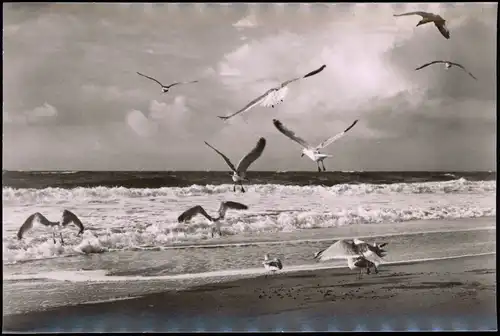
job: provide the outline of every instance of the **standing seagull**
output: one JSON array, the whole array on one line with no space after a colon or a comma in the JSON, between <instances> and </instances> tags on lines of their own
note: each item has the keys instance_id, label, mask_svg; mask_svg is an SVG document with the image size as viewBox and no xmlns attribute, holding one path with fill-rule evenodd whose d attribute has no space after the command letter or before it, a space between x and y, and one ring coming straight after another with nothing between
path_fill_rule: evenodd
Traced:
<instances>
[{"instance_id":1,"label":"standing seagull","mask_svg":"<svg viewBox=\"0 0 500 336\"><path fill-rule=\"evenodd\" d=\"M239 183L242 192L246 192L241 181L248 181L246 178L246 172L249 167L254 161L260 157L266 145L266 140L262 136L258 141L255 147L245 156L240 160L236 168L232 163L225 155L205 141L205 144L211 148L221 156L229 167L233 172L232 177L233 182L234 180L233 191L236 191L236 184Z\"/></svg>"},{"instance_id":2,"label":"standing seagull","mask_svg":"<svg viewBox=\"0 0 500 336\"><path fill-rule=\"evenodd\" d=\"M248 209L248 206L237 202L230 201L220 202L220 206L218 212L219 217L212 217L206 212L202 206L197 205L187 210L181 214L178 218L178 222L180 223L188 221L196 215L200 214L206 217L211 223L216 225L212 226L211 233L213 239L215 230L216 230L221 237L220 220L224 219L227 209L245 210Z\"/></svg>"},{"instance_id":3,"label":"standing seagull","mask_svg":"<svg viewBox=\"0 0 500 336\"><path fill-rule=\"evenodd\" d=\"M264 259L263 266L264 264L265 269L274 273L277 271L282 269L283 267L281 260L277 258L270 259L268 254L265 254Z\"/></svg>"},{"instance_id":4,"label":"standing seagull","mask_svg":"<svg viewBox=\"0 0 500 336\"><path fill-rule=\"evenodd\" d=\"M381 263L382 258L386 255L386 251L382 247L386 246L388 243L376 244L376 243L372 245L358 239L354 239L353 241L343 240L339 240L326 249L317 252L314 256L315 259L319 258L321 262L333 259L347 259L348 265L351 270L366 268L369 275L371 266L375 269L375 273L378 273L377 265Z\"/></svg>"},{"instance_id":5,"label":"standing seagull","mask_svg":"<svg viewBox=\"0 0 500 336\"><path fill-rule=\"evenodd\" d=\"M70 223L74 223L80 230L77 235L81 235L84 231L84 227L82 223L75 214L68 210L64 210L60 221L53 222L48 220L47 218L38 212L33 214L28 217L20 228L17 234L18 239L21 240L24 233L33 228L33 225L42 225L47 227L51 227L53 231L53 237L54 245L56 242L55 236L56 234L56 230L59 229L61 244L64 244L61 229Z\"/></svg>"},{"instance_id":6,"label":"standing seagull","mask_svg":"<svg viewBox=\"0 0 500 336\"><path fill-rule=\"evenodd\" d=\"M288 80L282 83L276 87L270 89L260 96L256 98L249 103L244 107L238 111L228 116L218 116L221 120L226 120L238 114L249 110L258 105L266 107L271 107L273 108L280 103L282 103L284 99L288 92L288 85L295 81L315 75L322 71L327 65L322 65L321 67L303 76Z\"/></svg>"},{"instance_id":7,"label":"standing seagull","mask_svg":"<svg viewBox=\"0 0 500 336\"><path fill-rule=\"evenodd\" d=\"M142 76L151 80L157 83L161 86L162 90L162 93L167 93L171 87L182 84L198 83L198 80L185 82L176 82L172 84L166 86L154 78L143 74L138 72L136 73L141 76Z\"/></svg>"},{"instance_id":8,"label":"standing seagull","mask_svg":"<svg viewBox=\"0 0 500 336\"><path fill-rule=\"evenodd\" d=\"M446 26L446 20L444 19L439 15L431 13L421 11L417 11L415 12L411 12L400 14L394 14L395 17L413 15L418 15L422 17L422 20L418 22L417 27L424 24L428 23L433 22L438 29L445 38L448 39L450 38L450 33L447 27Z\"/></svg>"},{"instance_id":9,"label":"standing seagull","mask_svg":"<svg viewBox=\"0 0 500 336\"><path fill-rule=\"evenodd\" d=\"M362 270L365 269L367 274L370 274L370 268L373 267L375 268L375 273L378 273L378 271L375 264L367 259L363 257L356 257L352 258L347 258L348 266L351 270L359 270L358 279L362 279Z\"/></svg>"},{"instance_id":10,"label":"standing seagull","mask_svg":"<svg viewBox=\"0 0 500 336\"><path fill-rule=\"evenodd\" d=\"M454 62L441 60L436 60L438 61L433 61L425 64L415 69L415 70L419 70L424 68L433 64L444 63L446 69L450 69L453 66L459 67L460 68L467 73L473 78L476 80L478 79L471 73L465 69L465 67L460 64Z\"/></svg>"},{"instance_id":11,"label":"standing seagull","mask_svg":"<svg viewBox=\"0 0 500 336\"><path fill-rule=\"evenodd\" d=\"M318 172L321 172L320 161L323 167L323 171L327 171L323 161L326 157L331 157L331 155L324 154L320 153L320 149L322 149L344 136L359 120L356 120L347 128L342 132L335 135L327 139L315 147L309 144L301 138L295 135L295 133L284 126L281 121L273 118L273 123L276 128L283 134L303 147L301 157L305 155L317 163Z\"/></svg>"}]
</instances>

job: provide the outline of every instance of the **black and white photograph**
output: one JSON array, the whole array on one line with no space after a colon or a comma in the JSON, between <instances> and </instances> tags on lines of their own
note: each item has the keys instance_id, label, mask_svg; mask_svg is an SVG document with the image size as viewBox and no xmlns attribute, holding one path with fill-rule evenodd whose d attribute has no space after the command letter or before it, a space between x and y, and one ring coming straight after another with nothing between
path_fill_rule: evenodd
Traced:
<instances>
[{"instance_id":1,"label":"black and white photograph","mask_svg":"<svg viewBox=\"0 0 500 336\"><path fill-rule=\"evenodd\" d=\"M4 2L3 9L3 139L2 153L3 333L168 332L497 331L496 277L497 63L498 2L451 3L196 3Z\"/></svg>"}]
</instances>

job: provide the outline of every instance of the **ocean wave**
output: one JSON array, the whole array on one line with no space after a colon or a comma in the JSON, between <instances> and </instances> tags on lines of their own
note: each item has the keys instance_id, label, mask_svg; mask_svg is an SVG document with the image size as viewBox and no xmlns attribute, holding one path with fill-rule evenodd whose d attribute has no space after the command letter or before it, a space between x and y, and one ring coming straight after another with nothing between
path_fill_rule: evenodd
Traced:
<instances>
[{"instance_id":1,"label":"ocean wave","mask_svg":"<svg viewBox=\"0 0 500 336\"><path fill-rule=\"evenodd\" d=\"M74 235L65 238L66 245L62 246L58 243L54 244L52 240L52 234L47 232L34 236L27 236L20 242L13 236L9 237L4 234L3 243L3 263L9 263L81 254L101 253L106 251L135 250L159 250L170 245L178 243L198 243L210 238L210 226L204 218L196 217L187 225L171 221L148 224L137 222L129 222L110 227L93 228L85 232L82 240ZM236 218L227 218L222 224L221 230L224 236L232 236L244 233L249 234L262 233L291 232L303 229L328 228L357 224L394 223L417 220L470 218L490 216L496 216L496 208L485 208L470 206L466 208L459 206L438 206L423 208L395 209L389 208L372 208L368 206L360 206L355 209L343 209L322 213L310 211L302 212L283 212L276 214L254 214Z\"/></svg>"},{"instance_id":2,"label":"ocean wave","mask_svg":"<svg viewBox=\"0 0 500 336\"><path fill-rule=\"evenodd\" d=\"M58 188L30 189L20 189L9 187L2 187L3 202L12 202L26 204L33 204L78 198L88 202L93 202L97 203L124 198L161 197L186 197L213 194L233 193L233 185L227 184L220 185L193 185L186 187L136 188L112 187L101 187L85 188L79 187L72 189ZM487 193L496 191L496 181L471 181L461 178L457 180L438 182L408 183L376 184L338 184L330 187L316 186L294 186L274 184L258 184L246 186L247 191L263 195L270 194L309 194L324 192L335 195L358 196L373 194L420 194Z\"/></svg>"}]
</instances>

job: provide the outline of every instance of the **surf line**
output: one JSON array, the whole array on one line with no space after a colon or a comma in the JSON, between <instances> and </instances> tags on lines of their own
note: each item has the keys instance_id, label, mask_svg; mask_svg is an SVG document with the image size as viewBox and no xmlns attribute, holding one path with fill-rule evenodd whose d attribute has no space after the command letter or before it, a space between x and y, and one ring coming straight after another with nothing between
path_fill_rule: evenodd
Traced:
<instances>
[{"instance_id":1,"label":"surf line","mask_svg":"<svg viewBox=\"0 0 500 336\"><path fill-rule=\"evenodd\" d=\"M357 237L350 237L338 236L334 238L326 238L304 239L295 240L275 241L238 242L234 243L212 244L188 245L178 245L159 247L144 247L143 250L154 249L166 250L177 249L214 248L239 247L269 245L279 245L299 243L309 243L329 241L333 241L343 239L353 239ZM488 226L486 227L482 227L462 229L453 230L433 231L406 232L400 233L395 233L372 235L359 237L365 239L371 239L381 237L388 237L408 235L413 235L439 233L464 232L475 231L495 230L496 226Z\"/></svg>"}]
</instances>

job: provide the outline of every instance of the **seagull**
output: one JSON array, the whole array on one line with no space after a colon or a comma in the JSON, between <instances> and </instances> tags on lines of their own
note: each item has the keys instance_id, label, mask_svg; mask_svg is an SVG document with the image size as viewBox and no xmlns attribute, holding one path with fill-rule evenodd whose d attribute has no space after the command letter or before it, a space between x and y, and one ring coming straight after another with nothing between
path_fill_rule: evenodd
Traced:
<instances>
[{"instance_id":1,"label":"seagull","mask_svg":"<svg viewBox=\"0 0 500 336\"><path fill-rule=\"evenodd\" d=\"M220 224L220 220L224 219L227 209L245 210L248 209L248 206L237 202L230 201L221 202L218 212L218 217L213 217L208 214L202 206L197 205L187 210L181 214L178 218L178 222L181 223L189 221L190 219L199 214L205 216L211 223L216 225L212 227L211 234L213 239L215 230L219 231L218 232L219 236L221 236Z\"/></svg>"},{"instance_id":2,"label":"seagull","mask_svg":"<svg viewBox=\"0 0 500 336\"><path fill-rule=\"evenodd\" d=\"M419 70L424 68L433 64L443 63L445 64L445 68L448 69L452 67L453 66L459 67L460 68L470 75L470 76L476 80L478 79L471 73L465 69L465 67L460 64L454 62L441 60L436 60L438 61L433 61L425 64L415 69L415 70Z\"/></svg>"},{"instance_id":3,"label":"seagull","mask_svg":"<svg viewBox=\"0 0 500 336\"><path fill-rule=\"evenodd\" d=\"M326 170L323 160L328 157L332 157L330 155L320 153L320 149L322 149L344 136L359 120L356 120L347 128L342 132L335 135L327 139L315 147L309 144L301 138L295 135L295 133L284 126L281 121L273 118L273 123L276 128L283 134L303 147L301 157L305 155L317 163L318 172L321 172L320 161L323 166L323 171L327 171Z\"/></svg>"},{"instance_id":4,"label":"seagull","mask_svg":"<svg viewBox=\"0 0 500 336\"><path fill-rule=\"evenodd\" d=\"M281 260L277 258L270 259L268 254L265 254L264 259L263 266L264 264L265 269L274 273L277 271L282 269L283 267Z\"/></svg>"},{"instance_id":5,"label":"seagull","mask_svg":"<svg viewBox=\"0 0 500 336\"><path fill-rule=\"evenodd\" d=\"M258 141L255 147L245 156L240 160L236 168L230 160L222 153L207 142L205 140L205 144L211 148L221 156L229 167L233 172L232 177L233 182L234 180L233 191L236 191L236 184L239 183L242 192L246 192L241 181L249 181L246 178L246 172L250 165L256 160L260 157L266 145L266 140L262 136Z\"/></svg>"},{"instance_id":6,"label":"seagull","mask_svg":"<svg viewBox=\"0 0 500 336\"><path fill-rule=\"evenodd\" d=\"M326 249L324 249L314 254L314 259L319 259L321 261L325 261L333 259L347 259L348 266L351 270L358 269L367 268L367 274L371 273L369 269L372 267L375 269L375 273L379 273L377 267L383 259L382 258L386 255L386 251L382 248L387 245L387 243L377 244L378 243L370 244L356 238L352 241L346 240L339 240Z\"/></svg>"},{"instance_id":7,"label":"seagull","mask_svg":"<svg viewBox=\"0 0 500 336\"><path fill-rule=\"evenodd\" d=\"M358 279L362 279L362 270L366 268L366 273L369 274L371 273L370 270L371 267L375 267L375 273L379 273L374 263L363 257L356 257L352 258L347 258L348 266L351 270L359 270Z\"/></svg>"},{"instance_id":8,"label":"seagull","mask_svg":"<svg viewBox=\"0 0 500 336\"><path fill-rule=\"evenodd\" d=\"M258 105L266 107L271 107L273 108L277 105L283 102L284 99L288 92L288 85L292 83L301 79L313 76L324 70L327 65L322 65L321 67L303 76L288 80L275 87L270 89L260 96L256 98L250 102L244 107L238 111L230 115L226 116L218 116L221 120L226 120L236 115L249 110Z\"/></svg>"},{"instance_id":9,"label":"seagull","mask_svg":"<svg viewBox=\"0 0 500 336\"><path fill-rule=\"evenodd\" d=\"M151 80L159 84L162 88L162 93L167 93L171 87L182 84L198 83L198 80L185 82L176 82L172 84L166 86L154 78L143 74L138 72L136 73L141 76L142 76Z\"/></svg>"},{"instance_id":10,"label":"seagull","mask_svg":"<svg viewBox=\"0 0 500 336\"><path fill-rule=\"evenodd\" d=\"M444 19L439 15L431 13L421 11L417 11L415 12L411 12L399 14L394 14L395 17L411 15L418 15L422 17L422 20L418 22L417 27L424 24L428 23L433 22L438 29L445 38L448 39L450 38L450 33L446 26L446 20Z\"/></svg>"},{"instance_id":11,"label":"seagull","mask_svg":"<svg viewBox=\"0 0 500 336\"><path fill-rule=\"evenodd\" d=\"M53 222L48 220L45 216L38 212L33 214L28 217L20 228L17 234L17 237L20 241L23 237L23 234L32 229L34 224L39 225L43 225L52 228L53 232L53 237L54 245L56 242L55 236L56 234L55 230L59 229L61 244L64 244L61 229L70 223L74 223L80 230L77 235L81 235L85 229L82 223L79 219L75 214L68 210L64 210L60 221Z\"/></svg>"}]
</instances>

